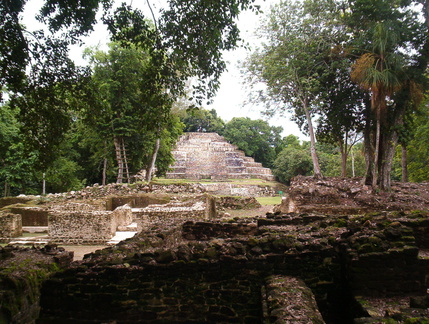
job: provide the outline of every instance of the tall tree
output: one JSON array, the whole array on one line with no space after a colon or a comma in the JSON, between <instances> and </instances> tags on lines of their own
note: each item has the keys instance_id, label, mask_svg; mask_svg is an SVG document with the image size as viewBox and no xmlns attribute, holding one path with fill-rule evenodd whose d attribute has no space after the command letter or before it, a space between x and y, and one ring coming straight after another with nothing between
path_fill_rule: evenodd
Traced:
<instances>
[{"instance_id":1,"label":"tall tree","mask_svg":"<svg viewBox=\"0 0 429 324\"><path fill-rule=\"evenodd\" d=\"M311 116L317 111L318 98L322 92L320 78L326 71L325 57L330 51L337 29L327 19L324 13L335 14L335 7L331 1L295 1L285 0L272 7L271 11L267 17L260 36L266 40L261 48L252 54L245 65L251 83L255 85L262 83L266 85L265 91L257 91L257 100L261 100L267 103L267 110L277 109L284 110L292 110L299 121L304 119L310 138L311 146L311 153L314 169L314 175L318 177L322 176L316 152L316 140Z\"/></svg>"},{"instance_id":2,"label":"tall tree","mask_svg":"<svg viewBox=\"0 0 429 324\"><path fill-rule=\"evenodd\" d=\"M365 1L357 0L351 2L351 10L347 21L356 33L355 45L361 52L353 67L351 76L353 80L370 93L371 97L370 110L367 114L367 124L365 140L368 170L366 181L383 190L390 190L391 171L395 145L398 140L397 125L402 124L404 115L409 107L416 107L421 96L421 79L427 65L427 58L424 63L419 60L422 51L427 45L427 28L412 5L415 1L395 1L394 6L391 1Z\"/></svg>"},{"instance_id":3,"label":"tall tree","mask_svg":"<svg viewBox=\"0 0 429 324\"><path fill-rule=\"evenodd\" d=\"M165 92L162 84L153 83L156 78L152 75L160 72L153 65L153 56L130 44L126 47L122 47L118 44L112 43L109 52L94 51L91 56L91 61L94 71L93 79L94 91L98 99L95 107L88 107L86 117L98 130L104 136L110 137L114 146L117 165L117 182L122 183L124 179L130 181L129 163L134 155L133 165L136 165L136 157L141 160L142 156L138 152L144 151L141 145L146 144L145 152L151 151L148 146L157 147L157 152L160 144L160 131L167 124L172 101L170 96ZM130 153L130 145L137 140L139 144ZM157 134L155 141L151 146L150 134ZM148 167L153 169L155 161L151 161Z\"/></svg>"}]
</instances>

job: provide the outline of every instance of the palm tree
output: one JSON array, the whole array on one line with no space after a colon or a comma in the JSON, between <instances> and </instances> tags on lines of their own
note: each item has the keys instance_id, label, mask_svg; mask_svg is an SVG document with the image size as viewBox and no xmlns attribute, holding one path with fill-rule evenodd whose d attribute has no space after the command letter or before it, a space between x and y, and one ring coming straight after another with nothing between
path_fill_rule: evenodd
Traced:
<instances>
[{"instance_id":1,"label":"palm tree","mask_svg":"<svg viewBox=\"0 0 429 324\"><path fill-rule=\"evenodd\" d=\"M389 179L381 179L381 167L382 161L381 157L382 153L386 148L382 148L382 138L381 131L387 130L388 126L387 118L388 112L388 101L404 82L403 74L403 67L401 57L396 51L397 38L395 34L384 21L376 25L374 30L372 51L365 53L358 58L352 68L351 76L352 80L371 93L371 109L376 122L376 127L373 145L373 155L371 165L372 175L372 184L375 189L378 183L383 191L390 189L390 175L382 175L389 178Z\"/></svg>"}]
</instances>

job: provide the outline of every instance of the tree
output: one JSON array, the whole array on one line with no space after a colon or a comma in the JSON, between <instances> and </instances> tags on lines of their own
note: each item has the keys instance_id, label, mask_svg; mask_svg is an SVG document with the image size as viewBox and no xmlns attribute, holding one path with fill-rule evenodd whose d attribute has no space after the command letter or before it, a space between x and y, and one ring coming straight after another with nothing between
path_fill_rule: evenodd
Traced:
<instances>
[{"instance_id":1,"label":"tree","mask_svg":"<svg viewBox=\"0 0 429 324\"><path fill-rule=\"evenodd\" d=\"M281 140L280 134L284 130L280 127L270 126L267 121L259 120L252 120L247 117L235 117L225 125L223 136L229 141L240 149L244 151L246 155L254 158L256 162L261 162L264 167L272 167L276 154L276 146L280 144Z\"/></svg>"},{"instance_id":2,"label":"tree","mask_svg":"<svg viewBox=\"0 0 429 324\"><path fill-rule=\"evenodd\" d=\"M45 31L28 31L21 21L22 16L27 0L0 1L0 88L4 87L15 93L20 93L28 80L26 72L28 66L32 64L32 69L49 70L58 66L56 61L57 53L62 57L67 50L67 45L77 43L80 36L86 35L92 28L96 21L95 17L100 5L106 10L111 6L111 0L84 1L80 2L69 0L45 0L39 12L35 13L38 20L46 24L49 29L49 35L45 37ZM68 32L62 33L65 29Z\"/></svg>"},{"instance_id":3,"label":"tree","mask_svg":"<svg viewBox=\"0 0 429 324\"><path fill-rule=\"evenodd\" d=\"M311 156L309 152L308 147L305 143L301 144L298 138L294 135L290 135L284 138L284 147L277 157L274 162L273 174L282 182L288 184L292 178L298 175L303 175L305 176L310 175L313 170L313 166Z\"/></svg>"},{"instance_id":4,"label":"tree","mask_svg":"<svg viewBox=\"0 0 429 324\"><path fill-rule=\"evenodd\" d=\"M326 71L325 57L331 50L336 30L323 14L325 10L331 14L335 11L330 1L319 2L305 1L281 1L278 5L274 6L267 17L260 36L267 40L262 47L251 55L245 65L249 80L254 85L262 83L266 86L265 90L257 92L257 99L266 102L268 111L274 107L284 110L288 109L294 111L295 117L299 120L305 119L311 143L311 155L313 163L315 177L321 177L321 172L315 148L316 144L315 134L312 123L312 114L317 110L317 100L321 92L320 78ZM315 10L314 5L321 5Z\"/></svg>"},{"instance_id":5,"label":"tree","mask_svg":"<svg viewBox=\"0 0 429 324\"><path fill-rule=\"evenodd\" d=\"M337 47L332 51L327 59L329 66L328 72L324 75L323 84L323 93L321 99L321 112L316 133L318 141L323 143L336 145L339 149L341 154L341 176L346 178L347 172L347 163L348 157L354 145L361 140L364 122L363 113L365 109L368 98L367 94L359 89L357 85L350 80L350 69L351 61L349 57L344 53L343 49Z\"/></svg>"},{"instance_id":6,"label":"tree","mask_svg":"<svg viewBox=\"0 0 429 324\"><path fill-rule=\"evenodd\" d=\"M34 188L35 181L34 166L37 156L37 152L26 152L20 131L20 125L17 119L19 114L19 110L12 107L8 104L0 104L0 181L2 184L3 196L15 195L21 193L39 193Z\"/></svg>"},{"instance_id":7,"label":"tree","mask_svg":"<svg viewBox=\"0 0 429 324\"><path fill-rule=\"evenodd\" d=\"M37 18L47 26L49 31L27 31L19 21L26 1L1 1L0 8L1 15L0 26L0 60L1 64L0 85L11 91L12 104L21 108L21 119L28 143L42 152L36 156L41 160L39 169L46 169L55 158L55 154L65 133L72 123L71 117L70 98L85 99L85 93L81 91L89 77L88 70L77 68L68 56L68 46L79 42L79 37L88 34L94 24L97 10L102 5L105 11L104 19L115 40L123 41L127 46L131 43L136 44L146 53L150 53L152 73L147 86L163 87L164 93L175 97L183 93L185 83L191 76L197 76L200 81L194 88L196 101L201 101L206 93L208 98L216 91L220 74L225 70L225 63L222 58L222 51L234 48L240 40L235 21L240 11L252 7L253 0L213 1L200 1L170 0L168 9L162 11L160 20L149 23L140 12L124 5L108 16L106 13L112 2L108 0L83 1L57 0L45 0ZM163 134L163 124L158 122L159 118L153 118L153 124L159 135ZM158 150L153 149L151 168L154 166ZM161 147L160 137L156 141L155 148ZM118 148L124 146L120 139L116 142ZM169 117L159 114L155 117ZM118 155L119 160L124 159Z\"/></svg>"},{"instance_id":8,"label":"tree","mask_svg":"<svg viewBox=\"0 0 429 324\"><path fill-rule=\"evenodd\" d=\"M355 30L355 46L360 49L360 54L353 67L351 76L354 81L371 94L370 110L367 114L365 137L367 162L368 168L366 182L383 190L390 190L391 173L394 149L398 139L397 125L401 125L407 109L418 106L422 88L422 76L427 66L427 58L422 61L418 57L427 51L427 23L421 20L411 5L413 1L382 1L367 1L357 0L351 2L350 13L346 21Z\"/></svg>"},{"instance_id":9,"label":"tree","mask_svg":"<svg viewBox=\"0 0 429 324\"><path fill-rule=\"evenodd\" d=\"M429 169L428 165L429 155L429 150L427 144L429 138L428 107L429 106L424 105L421 110L414 114L412 122L413 126L413 136L409 138L407 142L408 160L408 173L410 181L418 182L429 181ZM401 180L402 167L402 163L397 161L394 171L397 180ZM397 147L396 161L401 160L402 147Z\"/></svg>"},{"instance_id":10,"label":"tree","mask_svg":"<svg viewBox=\"0 0 429 324\"><path fill-rule=\"evenodd\" d=\"M225 122L218 116L215 109L208 110L193 108L181 110L179 113L181 120L185 126L184 129L185 132L215 132L221 135L225 126Z\"/></svg>"},{"instance_id":11,"label":"tree","mask_svg":"<svg viewBox=\"0 0 429 324\"><path fill-rule=\"evenodd\" d=\"M108 53L100 51L88 51L94 71L93 78L93 92L98 99L96 106L87 108L86 118L97 130L103 138L110 138L113 143L117 166L117 182L122 183L124 177L130 182L130 164L135 166L140 164L144 154L150 152L154 146L157 154L160 146L161 134L170 121L171 97L164 89L162 85L153 81L157 79L153 75L159 72L153 61L154 57L131 44L126 47L122 47L118 44L112 43ZM146 168L153 168L155 164L152 153L151 162L147 161Z\"/></svg>"}]
</instances>

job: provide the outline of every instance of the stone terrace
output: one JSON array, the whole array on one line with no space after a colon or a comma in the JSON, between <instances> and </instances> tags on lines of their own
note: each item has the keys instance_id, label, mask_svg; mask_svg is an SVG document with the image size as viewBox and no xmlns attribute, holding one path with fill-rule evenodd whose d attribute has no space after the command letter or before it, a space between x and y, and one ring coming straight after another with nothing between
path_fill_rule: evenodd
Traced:
<instances>
[{"instance_id":1,"label":"stone terrace","mask_svg":"<svg viewBox=\"0 0 429 324\"><path fill-rule=\"evenodd\" d=\"M250 157L246 157L244 153L235 146L229 143L221 136L216 133L202 133L190 132L181 136L173 153L176 162L170 167L174 170L168 173L166 178L181 179L240 179L257 178L267 180L275 180L269 168L263 168L261 164L256 162Z\"/></svg>"}]
</instances>

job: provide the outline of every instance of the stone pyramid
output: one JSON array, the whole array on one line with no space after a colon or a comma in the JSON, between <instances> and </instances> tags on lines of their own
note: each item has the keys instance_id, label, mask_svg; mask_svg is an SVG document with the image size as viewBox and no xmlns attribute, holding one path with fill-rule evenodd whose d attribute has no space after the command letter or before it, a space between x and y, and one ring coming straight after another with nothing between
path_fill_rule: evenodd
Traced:
<instances>
[{"instance_id":1,"label":"stone pyramid","mask_svg":"<svg viewBox=\"0 0 429 324\"><path fill-rule=\"evenodd\" d=\"M182 135L177 143L176 148L172 153L175 159L175 163L170 167L172 171L168 172L166 177L172 179L211 179L215 180L224 179L243 179L256 178L268 180L275 180L270 169L262 167L261 163L255 162L253 158L245 156L244 152L240 151L236 146L229 143L221 136L216 133L208 133L190 132Z\"/></svg>"}]
</instances>

